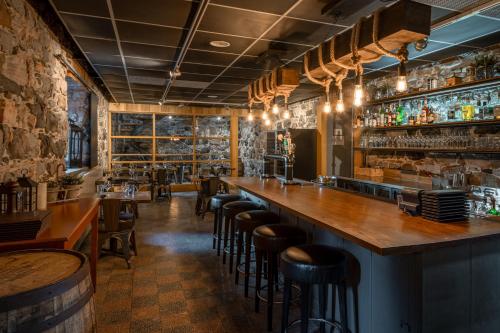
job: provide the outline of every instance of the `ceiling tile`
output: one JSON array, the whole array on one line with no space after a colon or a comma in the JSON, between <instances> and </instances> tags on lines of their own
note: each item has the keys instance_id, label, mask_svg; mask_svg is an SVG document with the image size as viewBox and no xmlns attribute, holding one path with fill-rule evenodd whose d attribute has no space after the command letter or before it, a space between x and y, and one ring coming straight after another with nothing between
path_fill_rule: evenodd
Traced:
<instances>
[{"instance_id":1,"label":"ceiling tile","mask_svg":"<svg viewBox=\"0 0 500 333\"><path fill-rule=\"evenodd\" d=\"M190 13L195 11L198 5L197 2L182 0L141 0L140 3L136 0L112 0L113 7L116 19L121 19L149 23L171 26L182 27L186 26Z\"/></svg>"},{"instance_id":2,"label":"ceiling tile","mask_svg":"<svg viewBox=\"0 0 500 333\"><path fill-rule=\"evenodd\" d=\"M495 6L484 11L479 14L486 16L493 18L500 19L500 4L496 6Z\"/></svg>"},{"instance_id":3,"label":"ceiling tile","mask_svg":"<svg viewBox=\"0 0 500 333\"><path fill-rule=\"evenodd\" d=\"M183 72L181 75L180 79L182 80L189 81L207 82L211 82L215 77L215 75L204 75L194 74Z\"/></svg>"},{"instance_id":4,"label":"ceiling tile","mask_svg":"<svg viewBox=\"0 0 500 333\"><path fill-rule=\"evenodd\" d=\"M107 86L111 89L128 89L128 83L126 82L117 82L109 81L111 82L106 82Z\"/></svg>"},{"instance_id":5,"label":"ceiling tile","mask_svg":"<svg viewBox=\"0 0 500 333\"><path fill-rule=\"evenodd\" d=\"M121 44L123 52L126 57L146 58L162 60L166 60L173 61L177 50L176 48L165 47L145 45L141 44L129 43L122 42Z\"/></svg>"},{"instance_id":6,"label":"ceiling tile","mask_svg":"<svg viewBox=\"0 0 500 333\"><path fill-rule=\"evenodd\" d=\"M224 69L224 67L214 66L199 64L186 63L184 62L181 66L180 71L182 72L180 73L202 74L207 74L216 76L217 75Z\"/></svg>"},{"instance_id":7,"label":"ceiling tile","mask_svg":"<svg viewBox=\"0 0 500 333\"><path fill-rule=\"evenodd\" d=\"M437 7L431 7L431 22L434 23L438 22L456 14L458 13L455 11Z\"/></svg>"},{"instance_id":8,"label":"ceiling tile","mask_svg":"<svg viewBox=\"0 0 500 333\"><path fill-rule=\"evenodd\" d=\"M121 57L117 55L108 55L91 53L87 53L87 57L88 56L90 61L95 65L116 66L122 66L123 64Z\"/></svg>"},{"instance_id":9,"label":"ceiling tile","mask_svg":"<svg viewBox=\"0 0 500 333\"><path fill-rule=\"evenodd\" d=\"M468 47L460 46L452 46L424 56L419 58L419 59L423 60L434 61L444 60L467 52L472 52L470 51L474 50Z\"/></svg>"},{"instance_id":10,"label":"ceiling tile","mask_svg":"<svg viewBox=\"0 0 500 333\"><path fill-rule=\"evenodd\" d=\"M147 70L138 69L128 68L128 73L129 75L138 76L142 76L146 77L167 79L168 77L168 73L163 71L159 71Z\"/></svg>"},{"instance_id":11,"label":"ceiling tile","mask_svg":"<svg viewBox=\"0 0 500 333\"><path fill-rule=\"evenodd\" d=\"M191 48L196 49L234 53L238 54L243 52L255 39L237 37L219 34L200 31L197 31L194 37L190 46ZM210 45L210 41L225 41L231 44L229 47L224 48L220 48L214 47Z\"/></svg>"},{"instance_id":12,"label":"ceiling tile","mask_svg":"<svg viewBox=\"0 0 500 333\"><path fill-rule=\"evenodd\" d=\"M296 1L294 0L282 0L278 1L260 0L254 0L250 1L246 0L215 0L210 3L220 4L227 6L237 7L252 10L265 12L280 15L286 12Z\"/></svg>"},{"instance_id":13,"label":"ceiling tile","mask_svg":"<svg viewBox=\"0 0 500 333\"><path fill-rule=\"evenodd\" d=\"M97 18L85 16L81 16L68 14L61 14L62 18L68 27L71 34L78 36L113 39L115 38L114 31L110 20L101 18Z\"/></svg>"},{"instance_id":14,"label":"ceiling tile","mask_svg":"<svg viewBox=\"0 0 500 333\"><path fill-rule=\"evenodd\" d=\"M469 41L463 44L467 46L484 48L487 47L497 44L500 39L500 31L497 31L497 32Z\"/></svg>"},{"instance_id":15,"label":"ceiling tile","mask_svg":"<svg viewBox=\"0 0 500 333\"><path fill-rule=\"evenodd\" d=\"M111 74L125 76L125 71L123 67L123 66L118 67L110 66L98 66L96 65L95 67L97 71L101 74Z\"/></svg>"},{"instance_id":16,"label":"ceiling tile","mask_svg":"<svg viewBox=\"0 0 500 333\"><path fill-rule=\"evenodd\" d=\"M245 11L229 8L214 6L209 6L206 11L199 28L201 30L212 32L230 34L251 37L259 37L269 27L275 22L277 16L267 14Z\"/></svg>"},{"instance_id":17,"label":"ceiling tile","mask_svg":"<svg viewBox=\"0 0 500 333\"><path fill-rule=\"evenodd\" d=\"M213 90L217 90L228 91L233 92L243 87L245 85L240 84L238 85L223 83L218 83L216 80L216 82L210 85L208 89Z\"/></svg>"},{"instance_id":18,"label":"ceiling tile","mask_svg":"<svg viewBox=\"0 0 500 333\"><path fill-rule=\"evenodd\" d=\"M185 62L214 65L226 66L230 64L237 56L233 54L228 54L212 52L200 51L192 50L188 50L184 59Z\"/></svg>"},{"instance_id":19,"label":"ceiling tile","mask_svg":"<svg viewBox=\"0 0 500 333\"><path fill-rule=\"evenodd\" d=\"M474 0L416 0L416 2L418 2L433 6L444 8L451 10L459 11L463 11L463 10L476 5L482 1Z\"/></svg>"},{"instance_id":20,"label":"ceiling tile","mask_svg":"<svg viewBox=\"0 0 500 333\"><path fill-rule=\"evenodd\" d=\"M218 78L216 82L219 83L237 84L242 85L247 84L251 81L250 79L233 77L226 76L222 76Z\"/></svg>"},{"instance_id":21,"label":"ceiling tile","mask_svg":"<svg viewBox=\"0 0 500 333\"><path fill-rule=\"evenodd\" d=\"M113 74L101 74L102 78L106 81L106 83L114 82L123 83L127 83L127 80L125 76Z\"/></svg>"},{"instance_id":22,"label":"ceiling tile","mask_svg":"<svg viewBox=\"0 0 500 333\"><path fill-rule=\"evenodd\" d=\"M255 79L260 77L262 73L262 70L249 69L243 68L238 68L232 67L225 71L223 76L227 76L240 78L251 79Z\"/></svg>"},{"instance_id":23,"label":"ceiling tile","mask_svg":"<svg viewBox=\"0 0 500 333\"><path fill-rule=\"evenodd\" d=\"M115 40L107 40L88 38L79 37L75 39L81 47L84 52L99 53L109 55L120 55L119 50L117 44Z\"/></svg>"},{"instance_id":24,"label":"ceiling tile","mask_svg":"<svg viewBox=\"0 0 500 333\"><path fill-rule=\"evenodd\" d=\"M164 87L156 85L146 84L135 83L131 83L131 87L134 91L137 90L155 91L159 91L163 92L164 91Z\"/></svg>"},{"instance_id":25,"label":"ceiling tile","mask_svg":"<svg viewBox=\"0 0 500 333\"><path fill-rule=\"evenodd\" d=\"M269 31L264 37L264 39L311 45L315 45L326 40L343 30L343 28L318 23L310 22L289 18L285 18Z\"/></svg>"},{"instance_id":26,"label":"ceiling tile","mask_svg":"<svg viewBox=\"0 0 500 333\"><path fill-rule=\"evenodd\" d=\"M80 14L100 16L109 17L109 11L107 5L106 0L88 0L84 1L72 0L52 0L57 10L62 11Z\"/></svg>"},{"instance_id":27,"label":"ceiling tile","mask_svg":"<svg viewBox=\"0 0 500 333\"><path fill-rule=\"evenodd\" d=\"M167 46L178 47L184 30L175 28L162 27L121 21L116 22L120 37L120 40L124 42L133 42Z\"/></svg>"},{"instance_id":28,"label":"ceiling tile","mask_svg":"<svg viewBox=\"0 0 500 333\"><path fill-rule=\"evenodd\" d=\"M300 18L322 22L329 23L333 23L333 19L327 15L321 14L321 10L324 6L328 4L329 0L303 0L298 6L297 5L288 16Z\"/></svg>"},{"instance_id":29,"label":"ceiling tile","mask_svg":"<svg viewBox=\"0 0 500 333\"><path fill-rule=\"evenodd\" d=\"M451 43L461 43L467 40L477 38L500 30L500 21L478 16L471 16L465 19L461 20L454 23L432 31L429 38L433 40Z\"/></svg>"},{"instance_id":30,"label":"ceiling tile","mask_svg":"<svg viewBox=\"0 0 500 333\"><path fill-rule=\"evenodd\" d=\"M128 68L146 69L151 70L163 71L167 72L171 69L174 64L173 62L169 61L150 59L138 58L124 57Z\"/></svg>"},{"instance_id":31,"label":"ceiling tile","mask_svg":"<svg viewBox=\"0 0 500 333\"><path fill-rule=\"evenodd\" d=\"M259 56L267 51L271 55L276 55L279 59L284 60L290 60L295 58L310 49L310 47L286 43L275 41L259 40L249 51L247 54L252 55Z\"/></svg>"},{"instance_id":32,"label":"ceiling tile","mask_svg":"<svg viewBox=\"0 0 500 333\"><path fill-rule=\"evenodd\" d=\"M254 57L247 56L243 56L238 59L234 65L235 67L246 68L254 69L259 70L263 70L265 66L265 62L258 58ZM229 76L229 75L225 73L225 74Z\"/></svg>"}]
</instances>

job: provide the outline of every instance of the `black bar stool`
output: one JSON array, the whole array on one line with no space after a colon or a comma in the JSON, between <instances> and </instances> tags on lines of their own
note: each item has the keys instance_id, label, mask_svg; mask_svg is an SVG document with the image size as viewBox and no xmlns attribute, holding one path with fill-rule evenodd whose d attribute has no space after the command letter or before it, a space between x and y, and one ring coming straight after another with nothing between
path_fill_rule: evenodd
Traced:
<instances>
[{"instance_id":1,"label":"black bar stool","mask_svg":"<svg viewBox=\"0 0 500 333\"><path fill-rule=\"evenodd\" d=\"M254 229L262 225L279 223L280 219L278 215L269 211L263 210L252 210L237 214L235 217L235 226L238 233L237 243L236 264L235 284L239 284L239 267L241 263L241 255L243 251L243 243L244 245L244 253L245 257L244 262L244 270L243 272L245 281L244 282L245 297L248 297L249 282L250 274L251 251L252 235Z\"/></svg>"},{"instance_id":2,"label":"black bar stool","mask_svg":"<svg viewBox=\"0 0 500 333\"><path fill-rule=\"evenodd\" d=\"M264 254L267 258L267 327L268 331L272 331L272 319L274 296L274 288L278 289L278 257L281 252L291 246L305 243L307 239L306 232L295 226L283 224L273 224L260 226L254 229L253 234L256 259L256 278L255 301L255 311L259 313L260 301L260 295L263 260Z\"/></svg>"},{"instance_id":3,"label":"black bar stool","mask_svg":"<svg viewBox=\"0 0 500 333\"><path fill-rule=\"evenodd\" d=\"M315 321L320 322L320 333L325 333L325 324L327 324L332 328L337 327L344 333L348 333L347 320L346 283L347 277L347 259L346 252L340 249L325 245L307 244L290 247L281 253L281 270L285 278L284 296L281 332L286 333L289 327L299 322L301 325L301 333L308 333L309 321ZM288 319L292 282L299 283L301 291L301 319L295 321L289 325ZM310 289L311 285L318 285L319 289L319 310L321 318L309 318L310 303L309 305ZM326 320L327 297L328 285L332 285L331 291L332 301L332 317L331 321ZM340 323L335 320L335 313L336 289L338 289L339 301Z\"/></svg>"},{"instance_id":4,"label":"black bar stool","mask_svg":"<svg viewBox=\"0 0 500 333\"><path fill-rule=\"evenodd\" d=\"M248 200L241 200L227 203L223 205L224 231L224 241L223 262L224 265L226 261L226 248L229 240L229 273L232 273L233 269L234 253L235 231L235 226L234 219L236 215L240 213L245 211L263 209L262 205L256 203Z\"/></svg>"},{"instance_id":5,"label":"black bar stool","mask_svg":"<svg viewBox=\"0 0 500 333\"><path fill-rule=\"evenodd\" d=\"M221 243L222 235L222 209L223 205L229 202L241 200L244 198L240 195L232 194L220 194L212 197L210 203L210 208L214 213L213 238L213 247L215 250L216 242L217 240L217 255L220 256Z\"/></svg>"}]
</instances>

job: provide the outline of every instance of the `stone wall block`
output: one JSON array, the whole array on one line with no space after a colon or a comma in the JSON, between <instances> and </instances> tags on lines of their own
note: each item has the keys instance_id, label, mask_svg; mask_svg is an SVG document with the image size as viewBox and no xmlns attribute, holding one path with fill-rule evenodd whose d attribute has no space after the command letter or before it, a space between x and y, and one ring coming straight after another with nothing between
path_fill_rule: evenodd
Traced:
<instances>
[{"instance_id":1,"label":"stone wall block","mask_svg":"<svg viewBox=\"0 0 500 333\"><path fill-rule=\"evenodd\" d=\"M33 134L24 129L17 129L13 129L13 134L10 141L8 146L9 156L13 159L29 159L37 157L40 155L40 142L37 137Z\"/></svg>"},{"instance_id":2,"label":"stone wall block","mask_svg":"<svg viewBox=\"0 0 500 333\"><path fill-rule=\"evenodd\" d=\"M28 82L28 71L26 54L23 52L18 52L20 53L5 56L3 64L1 69L1 73L6 77L17 84L21 86L25 86Z\"/></svg>"}]
</instances>

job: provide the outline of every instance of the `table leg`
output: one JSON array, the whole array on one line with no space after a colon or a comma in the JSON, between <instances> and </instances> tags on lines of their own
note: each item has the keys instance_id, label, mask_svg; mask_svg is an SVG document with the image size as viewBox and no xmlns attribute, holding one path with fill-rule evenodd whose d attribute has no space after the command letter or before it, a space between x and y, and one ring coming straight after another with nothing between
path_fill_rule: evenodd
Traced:
<instances>
[{"instance_id":1,"label":"table leg","mask_svg":"<svg viewBox=\"0 0 500 333\"><path fill-rule=\"evenodd\" d=\"M91 276L94 287L94 292L96 292L96 268L98 257L98 215L96 214L93 218L91 224L91 239L90 264Z\"/></svg>"}]
</instances>

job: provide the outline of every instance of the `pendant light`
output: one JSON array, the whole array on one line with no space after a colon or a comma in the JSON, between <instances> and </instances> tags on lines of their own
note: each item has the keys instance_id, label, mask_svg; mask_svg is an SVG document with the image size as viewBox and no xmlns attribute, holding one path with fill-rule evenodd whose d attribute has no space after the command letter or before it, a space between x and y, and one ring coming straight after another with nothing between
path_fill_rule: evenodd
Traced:
<instances>
[{"instance_id":1,"label":"pendant light","mask_svg":"<svg viewBox=\"0 0 500 333\"><path fill-rule=\"evenodd\" d=\"M363 101L363 97L364 93L362 85L362 75L359 70L358 72L357 70L356 83L354 87L354 99L353 104L358 107L362 105Z\"/></svg>"},{"instance_id":2,"label":"pendant light","mask_svg":"<svg viewBox=\"0 0 500 333\"><path fill-rule=\"evenodd\" d=\"M338 98L336 104L336 111L337 113L341 113L345 111L345 108L343 98L342 86L340 85L339 89Z\"/></svg>"},{"instance_id":3,"label":"pendant light","mask_svg":"<svg viewBox=\"0 0 500 333\"><path fill-rule=\"evenodd\" d=\"M247 120L250 122L253 122L254 118L254 117L251 107L253 105L249 104L248 112L247 116Z\"/></svg>"},{"instance_id":4,"label":"pendant light","mask_svg":"<svg viewBox=\"0 0 500 333\"><path fill-rule=\"evenodd\" d=\"M283 114L283 118L286 119L290 119L290 113L288 107L288 96L285 95L285 109Z\"/></svg>"},{"instance_id":5,"label":"pendant light","mask_svg":"<svg viewBox=\"0 0 500 333\"><path fill-rule=\"evenodd\" d=\"M398 74L396 86L396 90L399 92L403 92L407 91L407 86L406 67L404 61L401 61L399 66L398 69Z\"/></svg>"},{"instance_id":6,"label":"pendant light","mask_svg":"<svg viewBox=\"0 0 500 333\"><path fill-rule=\"evenodd\" d=\"M272 113L275 114L275 115L279 113L279 106L276 102L276 96L274 96L274 102L272 108Z\"/></svg>"},{"instance_id":7,"label":"pendant light","mask_svg":"<svg viewBox=\"0 0 500 333\"><path fill-rule=\"evenodd\" d=\"M262 118L263 120L267 120L269 119L269 115L266 109L262 114Z\"/></svg>"},{"instance_id":8,"label":"pendant light","mask_svg":"<svg viewBox=\"0 0 500 333\"><path fill-rule=\"evenodd\" d=\"M266 118L264 123L266 126L270 126L271 124L271 120L268 118Z\"/></svg>"}]
</instances>

